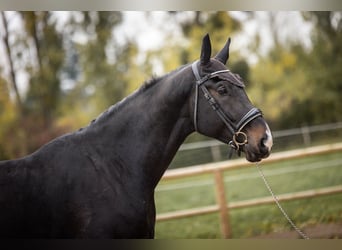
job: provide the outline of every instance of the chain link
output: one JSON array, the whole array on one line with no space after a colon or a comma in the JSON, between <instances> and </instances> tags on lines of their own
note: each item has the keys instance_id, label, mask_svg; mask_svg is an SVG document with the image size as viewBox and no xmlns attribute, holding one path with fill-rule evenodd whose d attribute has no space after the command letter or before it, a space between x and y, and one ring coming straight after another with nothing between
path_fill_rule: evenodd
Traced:
<instances>
[{"instance_id":1,"label":"chain link","mask_svg":"<svg viewBox=\"0 0 342 250\"><path fill-rule=\"evenodd\" d=\"M256 165L259 172L266 186L276 203L278 207L282 213L291 225L303 239L310 239L305 233L298 228L290 218L283 208L280 204L278 199L276 195L275 195L268 182L258 162L257 161Z\"/></svg>"}]
</instances>

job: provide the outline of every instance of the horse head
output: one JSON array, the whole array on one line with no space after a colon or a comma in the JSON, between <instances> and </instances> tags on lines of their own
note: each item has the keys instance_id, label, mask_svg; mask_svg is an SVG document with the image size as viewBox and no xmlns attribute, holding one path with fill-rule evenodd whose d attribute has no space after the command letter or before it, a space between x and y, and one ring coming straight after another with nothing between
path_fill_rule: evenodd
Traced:
<instances>
[{"instance_id":1,"label":"horse head","mask_svg":"<svg viewBox=\"0 0 342 250\"><path fill-rule=\"evenodd\" d=\"M229 57L229 53L230 37L220 52L213 58L211 58L211 45L209 35L206 35L203 39L200 60L192 64L192 68L196 83L191 100L192 117L194 128L197 132L219 140L232 146L232 148L239 152L244 152L248 161L255 162L260 160L269 156L273 142L271 132L267 123L263 117L261 111L253 106L245 91L243 81L239 75L232 72L225 67Z\"/></svg>"}]
</instances>

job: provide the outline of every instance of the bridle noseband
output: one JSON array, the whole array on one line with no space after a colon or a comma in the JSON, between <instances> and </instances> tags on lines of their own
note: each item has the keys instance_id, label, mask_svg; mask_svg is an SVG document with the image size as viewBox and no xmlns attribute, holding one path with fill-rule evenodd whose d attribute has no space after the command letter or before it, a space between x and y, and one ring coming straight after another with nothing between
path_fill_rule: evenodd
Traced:
<instances>
[{"instance_id":1,"label":"bridle noseband","mask_svg":"<svg viewBox=\"0 0 342 250\"><path fill-rule=\"evenodd\" d=\"M233 135L232 140L229 141L229 145L235 150L239 153L241 152L241 147L248 143L247 134L241 131L247 124L258 117L263 116L260 110L256 108L253 108L246 113L236 125L232 121L224 112L220 106L214 98L210 93L206 87L204 83L222 73L229 72L231 71L229 69L216 71L208 74L203 77L200 76L197 65L199 61L197 61L192 64L192 70L195 76L196 80L195 98L194 117L194 126L196 131L199 132L198 127L197 121L198 105L198 97L199 93L198 89L201 88L202 91L205 98L232 134Z\"/></svg>"}]
</instances>

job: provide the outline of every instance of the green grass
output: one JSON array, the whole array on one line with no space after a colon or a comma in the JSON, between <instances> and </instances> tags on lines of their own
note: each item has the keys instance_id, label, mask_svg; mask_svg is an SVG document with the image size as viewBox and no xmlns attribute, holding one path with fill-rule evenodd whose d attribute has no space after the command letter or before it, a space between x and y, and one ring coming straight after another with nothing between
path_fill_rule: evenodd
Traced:
<instances>
[{"instance_id":1,"label":"green grass","mask_svg":"<svg viewBox=\"0 0 342 250\"><path fill-rule=\"evenodd\" d=\"M261 164L267 178L276 194L291 193L305 190L314 189L342 184L342 163L341 152L339 152L268 164ZM200 207L215 204L215 193L213 181L214 177L210 174L170 181L162 181L158 186L156 192L156 201L157 213ZM288 230L290 226L275 204L271 204L234 210L230 210L230 221L233 238L247 238L270 232ZM281 202L284 208L299 227L303 227L319 223L342 222L342 194L332 195L286 202ZM220 238L219 218L217 213L201 216L197 216L169 221L157 222L156 227L156 238ZM251 167L225 172L225 184L227 200L231 202L269 196L267 189L259 176L255 165L251 164Z\"/></svg>"}]
</instances>

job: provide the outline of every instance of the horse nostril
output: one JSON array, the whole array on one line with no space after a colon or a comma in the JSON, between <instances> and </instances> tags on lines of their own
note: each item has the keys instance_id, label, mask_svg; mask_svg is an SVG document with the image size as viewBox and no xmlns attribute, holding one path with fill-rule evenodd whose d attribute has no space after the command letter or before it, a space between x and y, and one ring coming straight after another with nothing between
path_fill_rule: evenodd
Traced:
<instances>
[{"instance_id":1,"label":"horse nostril","mask_svg":"<svg viewBox=\"0 0 342 250\"><path fill-rule=\"evenodd\" d=\"M260 144L261 148L265 150L270 151L273 144L272 136L269 136L266 132L263 137L261 139Z\"/></svg>"},{"instance_id":2,"label":"horse nostril","mask_svg":"<svg viewBox=\"0 0 342 250\"><path fill-rule=\"evenodd\" d=\"M261 148L266 148L267 147L266 144L267 139L267 135L265 135L261 138L260 143Z\"/></svg>"}]
</instances>

